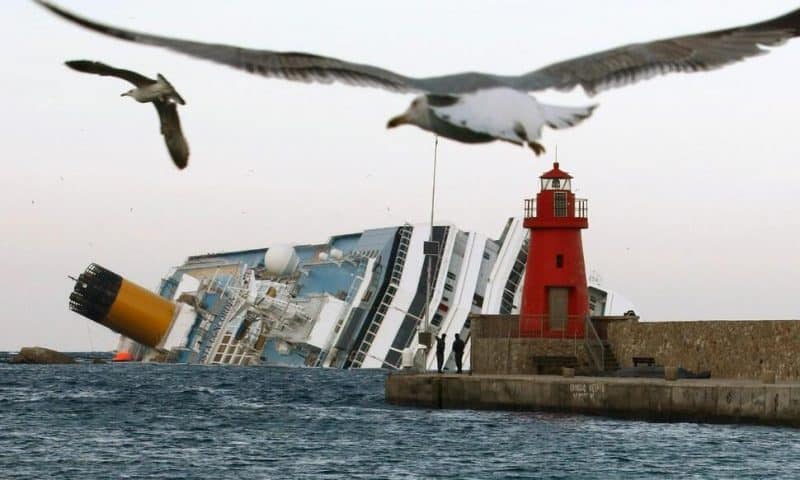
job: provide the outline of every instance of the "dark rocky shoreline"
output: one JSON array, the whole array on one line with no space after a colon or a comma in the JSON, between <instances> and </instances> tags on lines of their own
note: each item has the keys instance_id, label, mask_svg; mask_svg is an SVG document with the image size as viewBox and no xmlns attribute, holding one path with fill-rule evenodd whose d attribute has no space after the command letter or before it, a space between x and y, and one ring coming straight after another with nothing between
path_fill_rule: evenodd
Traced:
<instances>
[{"instance_id":1,"label":"dark rocky shoreline","mask_svg":"<svg viewBox=\"0 0 800 480\"><path fill-rule=\"evenodd\" d=\"M49 364L106 363L110 361L113 356L113 352L60 352L55 350L37 346L20 348L19 352L0 352L0 364L17 364L21 365L30 364L46 365Z\"/></svg>"}]
</instances>

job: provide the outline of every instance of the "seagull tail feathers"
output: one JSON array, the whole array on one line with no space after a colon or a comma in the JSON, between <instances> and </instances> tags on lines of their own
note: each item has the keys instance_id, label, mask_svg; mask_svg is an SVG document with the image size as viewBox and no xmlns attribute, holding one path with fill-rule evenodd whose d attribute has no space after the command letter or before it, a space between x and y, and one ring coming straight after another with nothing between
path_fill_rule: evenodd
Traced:
<instances>
[{"instance_id":1,"label":"seagull tail feathers","mask_svg":"<svg viewBox=\"0 0 800 480\"><path fill-rule=\"evenodd\" d=\"M598 105L592 105L584 107L567 107L541 104L545 122L548 127L555 129L560 129L572 127L589 117Z\"/></svg>"}]
</instances>

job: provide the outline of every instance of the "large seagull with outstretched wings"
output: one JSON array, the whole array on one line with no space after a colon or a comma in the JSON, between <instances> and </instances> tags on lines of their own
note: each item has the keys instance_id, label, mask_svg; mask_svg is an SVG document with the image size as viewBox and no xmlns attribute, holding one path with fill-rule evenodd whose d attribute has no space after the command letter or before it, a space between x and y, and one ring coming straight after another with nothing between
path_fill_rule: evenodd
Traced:
<instances>
[{"instance_id":1,"label":"large seagull with outstretched wings","mask_svg":"<svg viewBox=\"0 0 800 480\"><path fill-rule=\"evenodd\" d=\"M330 57L298 52L280 52L185 40L137 32L102 24L71 13L43 0L34 1L65 19L97 32L124 40L163 48L223 64L255 74L295 81L329 83L336 81L351 85L377 87L392 91L419 94L404 113L389 120L388 127L410 124L460 142L479 143L501 140L531 147L537 155L545 151L539 141L544 126L556 129L571 127L590 116L595 106L571 107L549 105L539 102L528 93L547 89L570 90L579 85L590 96L607 89L624 86L659 75L675 72L696 72L712 70L768 52L764 47L775 47L800 34L800 9L767 21L714 31L627 45L563 61L517 76L472 72L421 78L409 77L376 66L354 63Z\"/></svg>"},{"instance_id":2,"label":"large seagull with outstretched wings","mask_svg":"<svg viewBox=\"0 0 800 480\"><path fill-rule=\"evenodd\" d=\"M189 156L189 149L187 141L183 135L177 110L177 104L185 105L185 101L164 76L158 74L155 80L133 71L113 67L100 62L85 60L72 60L64 63L70 68L77 71L96 75L116 77L128 81L133 84L135 88L121 94L121 96L129 96L141 103L152 103L155 107L159 116L161 133L174 164L180 169L184 169L187 165Z\"/></svg>"}]
</instances>

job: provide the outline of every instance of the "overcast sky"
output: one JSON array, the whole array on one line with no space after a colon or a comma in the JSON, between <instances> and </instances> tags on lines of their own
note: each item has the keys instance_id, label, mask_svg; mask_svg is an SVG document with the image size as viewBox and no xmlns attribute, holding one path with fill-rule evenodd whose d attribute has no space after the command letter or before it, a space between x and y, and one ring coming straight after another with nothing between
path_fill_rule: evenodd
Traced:
<instances>
[{"instance_id":1,"label":"overcast sky","mask_svg":"<svg viewBox=\"0 0 800 480\"><path fill-rule=\"evenodd\" d=\"M264 78L154 48L113 40L68 24L28 1L16 0L0 5L3 109L0 132L4 172L0 179L0 350L39 345L68 350L115 348L117 335L67 310L72 276L94 261L151 289L169 269L192 254L261 247L284 242L322 242L330 235L401 223L428 221L433 135L413 127L385 130L386 120L406 108L412 97L369 88L299 84ZM645 320L748 319L799 319L800 237L798 113L800 109L800 40L761 57L711 73L662 77L588 98L581 93L542 93L541 100L569 105L600 104L592 118L576 128L543 134L548 156L535 158L529 150L507 144L463 145L447 140L440 142L437 218L497 238L507 217L522 214L523 199L536 195L538 175L551 167L556 144L562 168L573 174L578 196L589 198L590 228L584 234L586 261L608 287L628 296ZM60 5L100 21L165 35L260 48L314 52L421 76L472 70L516 74L553 62L621 44L760 21L799 7L796 0L479 2L464 1L338 2L180 1L156 2L61 0ZM168 78L188 102L180 111L192 153L188 169L179 172L171 163L160 136L154 108L118 96L131 87L116 79L82 75L63 67L63 60L83 58Z\"/></svg>"}]
</instances>

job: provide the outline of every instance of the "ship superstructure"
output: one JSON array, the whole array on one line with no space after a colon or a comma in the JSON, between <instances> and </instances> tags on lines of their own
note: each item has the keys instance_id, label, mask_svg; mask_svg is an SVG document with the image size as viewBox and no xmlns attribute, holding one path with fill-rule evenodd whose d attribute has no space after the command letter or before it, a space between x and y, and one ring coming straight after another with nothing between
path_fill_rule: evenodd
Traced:
<instances>
[{"instance_id":1,"label":"ship superstructure","mask_svg":"<svg viewBox=\"0 0 800 480\"><path fill-rule=\"evenodd\" d=\"M208 364L315 366L335 368L400 368L404 350L417 347L417 333L427 318L427 329L435 335L445 333L450 340L458 332L466 342L465 368L469 368L469 313L505 314L518 313L529 239L520 218L510 218L497 241L478 233L463 231L452 225L408 224L334 236L321 244L283 245L250 250L190 256L184 264L170 270L159 286L158 294L181 305L161 349L149 349L123 337L119 348L135 359ZM593 315L611 314L608 292L595 285L589 288ZM425 361L428 368L435 369L435 355L429 351ZM424 252L424 242L432 240L438 253ZM453 362L448 341L446 355L449 368Z\"/></svg>"}]
</instances>

